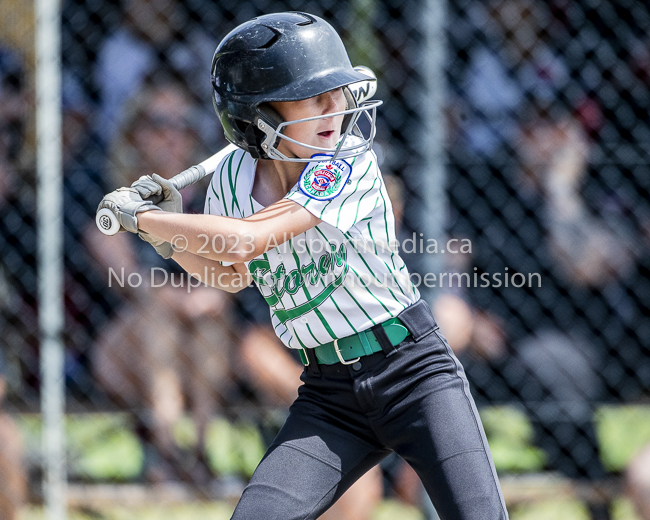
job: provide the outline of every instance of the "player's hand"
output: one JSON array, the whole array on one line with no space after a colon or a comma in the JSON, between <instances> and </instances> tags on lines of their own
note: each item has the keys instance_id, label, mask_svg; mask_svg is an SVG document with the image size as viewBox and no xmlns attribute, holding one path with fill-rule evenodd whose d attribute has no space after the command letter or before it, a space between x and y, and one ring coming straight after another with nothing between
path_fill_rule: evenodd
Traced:
<instances>
[{"instance_id":1,"label":"player's hand","mask_svg":"<svg viewBox=\"0 0 650 520\"><path fill-rule=\"evenodd\" d=\"M164 211L179 213L183 212L181 195L172 182L154 173L151 177L147 175L141 177L130 186L136 189L142 198L146 200L152 197L164 197L161 201L156 204Z\"/></svg>"},{"instance_id":2,"label":"player's hand","mask_svg":"<svg viewBox=\"0 0 650 520\"><path fill-rule=\"evenodd\" d=\"M182 213L182 197L179 191L175 188L171 182L154 173L152 176L142 176L130 186L137 191L144 200L153 197L164 197L157 205L161 209L169 212ZM173 249L170 243L154 236L140 231L138 234L141 239L151 244L159 255L166 259L170 258L173 253Z\"/></svg>"},{"instance_id":3,"label":"player's hand","mask_svg":"<svg viewBox=\"0 0 650 520\"><path fill-rule=\"evenodd\" d=\"M104 197L98 206L97 211L105 208L110 210L116 217L120 225L120 230L125 230L134 233L138 233L137 213L152 210L160 210L161 208L155 205L150 201L143 200L138 191L132 188L120 188L104 196Z\"/></svg>"}]
</instances>

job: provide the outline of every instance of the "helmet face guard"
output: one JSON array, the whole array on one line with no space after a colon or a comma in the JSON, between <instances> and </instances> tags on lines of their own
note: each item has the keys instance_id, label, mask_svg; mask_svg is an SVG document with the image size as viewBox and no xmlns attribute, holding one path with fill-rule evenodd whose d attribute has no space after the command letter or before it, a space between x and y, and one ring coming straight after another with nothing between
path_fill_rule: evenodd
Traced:
<instances>
[{"instance_id":1,"label":"helmet face guard","mask_svg":"<svg viewBox=\"0 0 650 520\"><path fill-rule=\"evenodd\" d=\"M261 117L257 119L257 127L264 133L266 137L261 144L262 149L269 159L294 162L314 162L314 158L308 158L288 157L279 151L277 147L282 140L288 141L310 150L319 155L328 155L321 160L326 161L334 159L345 159L360 155L371 149L376 131L376 108L381 105L382 101L376 100L363 102L359 106L341 111L297 120L279 122L277 126L264 121ZM335 148L321 148L298 141L285 135L282 131L288 126L309 121L332 118L341 115L345 115L343 132ZM369 123L368 135L364 135L358 124L358 120L363 114ZM349 136L353 136L358 139L348 139Z\"/></svg>"},{"instance_id":2,"label":"helmet face guard","mask_svg":"<svg viewBox=\"0 0 650 520\"><path fill-rule=\"evenodd\" d=\"M310 159L290 158L276 149L282 139L294 141L283 134L288 125L343 114L342 136L336 147L327 150L295 141L299 145L318 153L336 154L338 158L353 157L371 148L375 133L376 109L382 102L358 103L347 85L368 80L368 75L353 69L340 36L325 20L306 13L288 12L261 16L239 26L226 36L216 49L212 65L213 104L221 122L227 139L256 158L303 162ZM297 101L313 97L342 87L347 103L345 111L293 121L284 121L269 107L268 102ZM365 138L357 123L363 112L370 123L370 131Z\"/></svg>"}]
</instances>

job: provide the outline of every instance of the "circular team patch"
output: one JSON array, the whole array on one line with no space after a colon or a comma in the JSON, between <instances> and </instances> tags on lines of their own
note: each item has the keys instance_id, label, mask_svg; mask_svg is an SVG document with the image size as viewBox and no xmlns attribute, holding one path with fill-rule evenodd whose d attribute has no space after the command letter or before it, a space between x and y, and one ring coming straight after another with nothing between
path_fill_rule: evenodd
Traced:
<instances>
[{"instance_id":1,"label":"circular team patch","mask_svg":"<svg viewBox=\"0 0 650 520\"><path fill-rule=\"evenodd\" d=\"M328 200L333 198L341 192L346 184L351 173L351 166L345 160L336 160L328 162L311 162L307 164L300 177L299 184L300 189L303 193L311 198L318 200Z\"/></svg>"}]
</instances>

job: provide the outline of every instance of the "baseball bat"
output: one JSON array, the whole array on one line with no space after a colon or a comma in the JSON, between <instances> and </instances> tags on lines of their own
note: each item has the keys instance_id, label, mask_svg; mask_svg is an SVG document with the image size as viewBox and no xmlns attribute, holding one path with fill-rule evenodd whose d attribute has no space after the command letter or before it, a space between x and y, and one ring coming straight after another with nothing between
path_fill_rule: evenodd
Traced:
<instances>
[{"instance_id":1,"label":"baseball bat","mask_svg":"<svg viewBox=\"0 0 650 520\"><path fill-rule=\"evenodd\" d=\"M170 180L176 188L180 190L198 181L204 177L213 173L223 158L238 148L234 144L229 144L214 155L174 176ZM376 92L377 77L372 70L364 66L357 66L355 70L369 77L367 79L351 84L348 87L359 103L372 98ZM96 225L103 234L111 236L118 233L120 225L112 211L107 208L103 208L96 213ZM155 204L162 200L162 194L148 198Z\"/></svg>"},{"instance_id":2,"label":"baseball bat","mask_svg":"<svg viewBox=\"0 0 650 520\"><path fill-rule=\"evenodd\" d=\"M229 144L214 155L174 176L170 180L177 189L180 190L198 181L207 175L212 174L222 159L232 152L238 149L235 145ZM112 211L107 208L103 208L96 213L96 222L97 226L101 232L107 235L114 235L119 231L120 225ZM148 198L155 204L162 200L162 194Z\"/></svg>"}]
</instances>

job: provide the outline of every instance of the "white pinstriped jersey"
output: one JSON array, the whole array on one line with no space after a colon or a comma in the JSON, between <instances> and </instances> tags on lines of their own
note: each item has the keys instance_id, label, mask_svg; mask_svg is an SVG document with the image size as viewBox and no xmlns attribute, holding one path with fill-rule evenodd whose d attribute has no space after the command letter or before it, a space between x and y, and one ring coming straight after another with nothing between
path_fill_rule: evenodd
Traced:
<instances>
[{"instance_id":1,"label":"white pinstriped jersey","mask_svg":"<svg viewBox=\"0 0 650 520\"><path fill-rule=\"evenodd\" d=\"M246 264L258 288L270 306L272 323L279 338L290 348L314 347L359 332L394 316L419 299L418 289L411 283L406 266L397 252L392 207L374 154L371 150L346 162L308 164L298 182L285 197L296 202L324 221L315 227L270 250ZM205 213L240 218L247 217L263 208L251 195L257 162L246 151L236 150L224 159L214 173L206 198Z\"/></svg>"}]
</instances>

